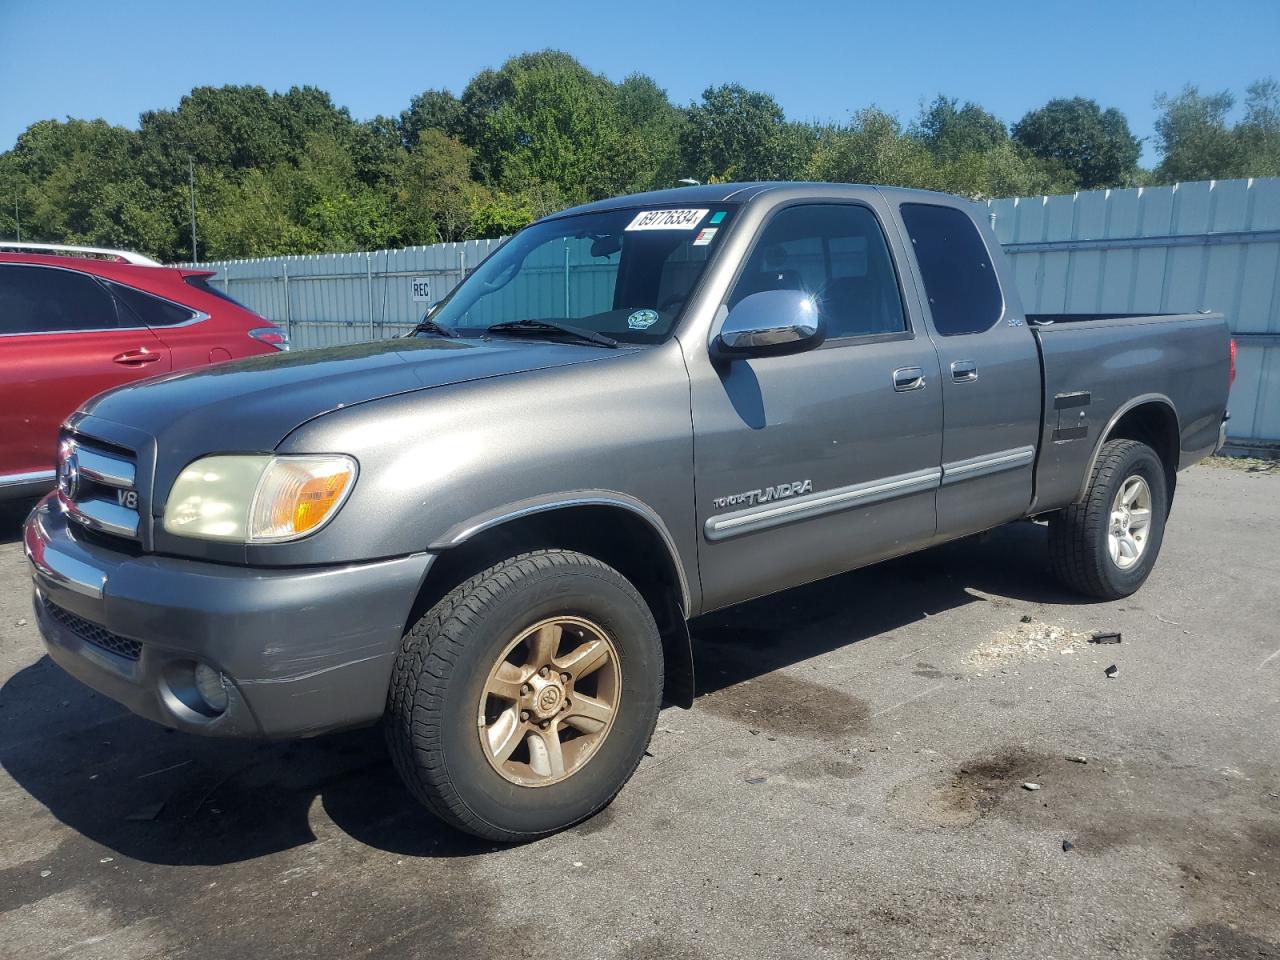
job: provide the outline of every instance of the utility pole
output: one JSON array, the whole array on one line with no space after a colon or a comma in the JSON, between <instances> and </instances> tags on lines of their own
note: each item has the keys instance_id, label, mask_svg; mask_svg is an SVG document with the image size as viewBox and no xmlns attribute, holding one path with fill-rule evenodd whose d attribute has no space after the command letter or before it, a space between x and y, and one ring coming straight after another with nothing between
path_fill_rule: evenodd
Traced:
<instances>
[{"instance_id":1,"label":"utility pole","mask_svg":"<svg viewBox=\"0 0 1280 960\"><path fill-rule=\"evenodd\" d=\"M19 196L17 187L15 187L14 200L14 211L16 230L17 235L16 239L19 243L21 240L21 232L19 214Z\"/></svg>"},{"instance_id":2,"label":"utility pole","mask_svg":"<svg viewBox=\"0 0 1280 960\"><path fill-rule=\"evenodd\" d=\"M198 263L198 259L196 229L196 215L194 169L194 162L193 157L189 154L189 178L190 200L191 233L192 255L192 263Z\"/></svg>"}]
</instances>

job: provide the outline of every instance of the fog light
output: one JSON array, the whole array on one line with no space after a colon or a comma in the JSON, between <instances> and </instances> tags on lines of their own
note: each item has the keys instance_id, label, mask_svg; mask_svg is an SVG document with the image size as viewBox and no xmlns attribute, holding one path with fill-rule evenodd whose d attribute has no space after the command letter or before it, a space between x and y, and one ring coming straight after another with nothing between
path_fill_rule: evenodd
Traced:
<instances>
[{"instance_id":1,"label":"fog light","mask_svg":"<svg viewBox=\"0 0 1280 960\"><path fill-rule=\"evenodd\" d=\"M198 663L194 670L195 683L197 691L207 706L215 713L221 713L226 710L229 700L226 685L226 680L223 674L204 663Z\"/></svg>"}]
</instances>

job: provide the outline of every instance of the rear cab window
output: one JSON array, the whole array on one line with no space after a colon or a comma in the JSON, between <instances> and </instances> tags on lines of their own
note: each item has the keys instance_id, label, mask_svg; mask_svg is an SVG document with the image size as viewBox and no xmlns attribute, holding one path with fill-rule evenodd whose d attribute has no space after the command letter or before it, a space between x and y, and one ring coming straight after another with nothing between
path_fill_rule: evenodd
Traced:
<instances>
[{"instance_id":1,"label":"rear cab window","mask_svg":"<svg viewBox=\"0 0 1280 960\"><path fill-rule=\"evenodd\" d=\"M944 337L985 332L995 325L1003 314L1003 296L985 242L971 218L961 210L952 207L923 203L908 203L900 205L900 213L909 238L926 292L935 332Z\"/></svg>"}]
</instances>

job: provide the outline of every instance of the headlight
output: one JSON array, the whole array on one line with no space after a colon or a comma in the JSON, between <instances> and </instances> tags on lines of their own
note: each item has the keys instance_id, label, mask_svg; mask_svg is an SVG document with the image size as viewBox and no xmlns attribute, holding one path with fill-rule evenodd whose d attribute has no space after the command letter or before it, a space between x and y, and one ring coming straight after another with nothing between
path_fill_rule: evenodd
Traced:
<instances>
[{"instance_id":1,"label":"headlight","mask_svg":"<svg viewBox=\"0 0 1280 960\"><path fill-rule=\"evenodd\" d=\"M175 481L165 509L163 525L166 531L180 536L245 543L278 542L296 539L319 529L335 515L354 484L358 468L353 458L343 455L287 456L255 455L227 455L202 458L187 466Z\"/></svg>"}]
</instances>

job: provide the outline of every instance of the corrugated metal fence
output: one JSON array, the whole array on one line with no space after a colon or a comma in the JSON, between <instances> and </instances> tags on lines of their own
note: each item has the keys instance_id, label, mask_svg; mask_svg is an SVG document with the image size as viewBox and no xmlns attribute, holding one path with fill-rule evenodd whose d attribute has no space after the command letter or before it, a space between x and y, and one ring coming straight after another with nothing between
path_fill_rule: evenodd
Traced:
<instances>
[{"instance_id":1,"label":"corrugated metal fence","mask_svg":"<svg viewBox=\"0 0 1280 960\"><path fill-rule=\"evenodd\" d=\"M993 200L988 204L998 238L1012 258L1020 291L1028 312L1148 312L1218 310L1227 315L1239 345L1238 376L1231 400L1231 437L1238 443L1280 444L1280 178L1188 183L1167 187L1082 192L1070 195ZM296 350L403 334L501 241L485 240L387 251L276 258L202 264L219 272L214 284L289 330ZM547 263L547 296L556 296L555 277L562 267ZM413 300L416 280L425 280L429 300ZM566 248L565 257L584 255Z\"/></svg>"}]
</instances>

